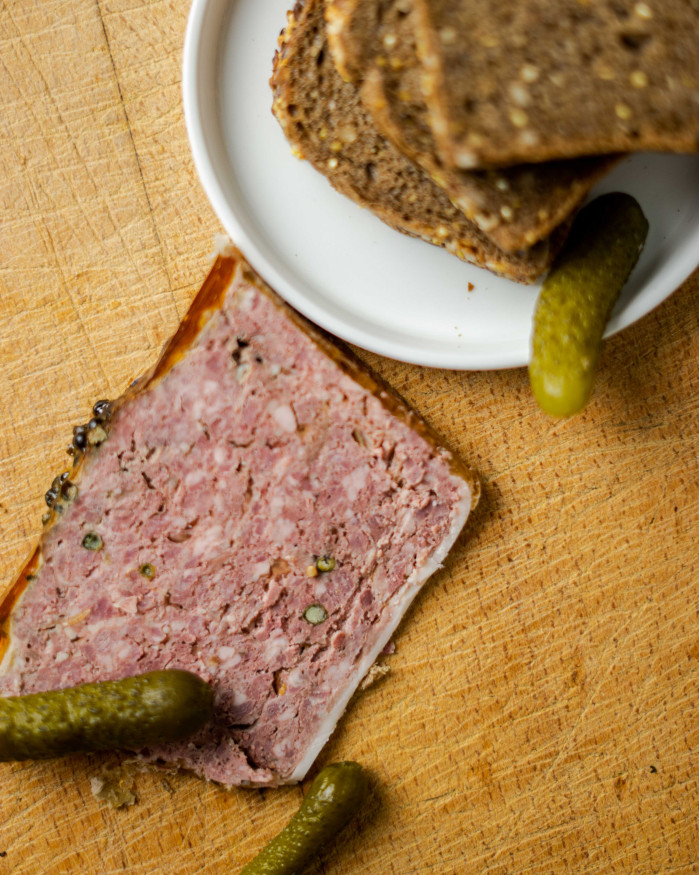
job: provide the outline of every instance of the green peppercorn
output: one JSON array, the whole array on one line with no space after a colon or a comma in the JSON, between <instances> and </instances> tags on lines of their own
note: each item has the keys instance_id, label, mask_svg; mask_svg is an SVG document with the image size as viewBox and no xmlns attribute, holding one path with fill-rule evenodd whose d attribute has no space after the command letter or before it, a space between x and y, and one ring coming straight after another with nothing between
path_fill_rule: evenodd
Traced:
<instances>
[{"instance_id":1,"label":"green peppercorn","mask_svg":"<svg viewBox=\"0 0 699 875\"><path fill-rule=\"evenodd\" d=\"M306 608L303 615L304 619L312 625L317 625L323 622L328 618L328 614L325 608L319 604L313 604Z\"/></svg>"},{"instance_id":2,"label":"green peppercorn","mask_svg":"<svg viewBox=\"0 0 699 875\"><path fill-rule=\"evenodd\" d=\"M102 549L103 545L103 541L100 535L94 532L89 532L83 537L82 544L83 548L92 551L98 551Z\"/></svg>"},{"instance_id":3,"label":"green peppercorn","mask_svg":"<svg viewBox=\"0 0 699 875\"><path fill-rule=\"evenodd\" d=\"M83 425L75 426L73 430L73 445L77 450L84 451L87 445L87 428Z\"/></svg>"},{"instance_id":4,"label":"green peppercorn","mask_svg":"<svg viewBox=\"0 0 699 875\"><path fill-rule=\"evenodd\" d=\"M96 402L93 408L93 416L99 421L108 421L111 415L111 402L107 400L101 400Z\"/></svg>"},{"instance_id":5,"label":"green peppercorn","mask_svg":"<svg viewBox=\"0 0 699 875\"><path fill-rule=\"evenodd\" d=\"M318 571L322 573L333 571L336 566L336 562L334 558L326 555L318 558L315 564Z\"/></svg>"},{"instance_id":6,"label":"green peppercorn","mask_svg":"<svg viewBox=\"0 0 699 875\"><path fill-rule=\"evenodd\" d=\"M145 563L140 566L140 574L146 578L151 579L155 577L156 570L154 566L150 563Z\"/></svg>"},{"instance_id":7,"label":"green peppercorn","mask_svg":"<svg viewBox=\"0 0 699 875\"><path fill-rule=\"evenodd\" d=\"M78 492L78 487L68 481L62 488L62 494L64 498L68 501L74 501L77 496Z\"/></svg>"}]
</instances>

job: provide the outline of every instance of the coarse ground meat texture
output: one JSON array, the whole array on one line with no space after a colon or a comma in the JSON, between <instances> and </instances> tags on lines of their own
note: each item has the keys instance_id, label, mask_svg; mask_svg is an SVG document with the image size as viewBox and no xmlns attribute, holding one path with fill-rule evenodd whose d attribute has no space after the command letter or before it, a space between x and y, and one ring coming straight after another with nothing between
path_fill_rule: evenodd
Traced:
<instances>
[{"instance_id":1,"label":"coarse ground meat texture","mask_svg":"<svg viewBox=\"0 0 699 875\"><path fill-rule=\"evenodd\" d=\"M15 607L0 683L2 695L18 695L167 668L192 670L215 688L215 719L191 740L141 752L145 760L175 763L225 785L286 783L302 778L335 725L350 696L387 641L423 581L439 565L466 518L475 489L473 480L459 473L452 459L350 374L237 260L222 302L175 363L115 407L109 439L86 455L77 481L79 494L44 536L38 571ZM328 617L314 626L303 615L314 604ZM334 570L314 574L317 558L334 558ZM88 532L101 536L101 550L81 546Z\"/></svg>"}]
</instances>

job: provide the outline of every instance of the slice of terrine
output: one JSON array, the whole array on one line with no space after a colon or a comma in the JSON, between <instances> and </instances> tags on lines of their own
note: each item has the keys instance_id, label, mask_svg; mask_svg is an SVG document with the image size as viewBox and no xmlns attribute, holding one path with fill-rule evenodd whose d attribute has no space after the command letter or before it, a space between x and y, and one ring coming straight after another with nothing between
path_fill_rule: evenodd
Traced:
<instances>
[{"instance_id":1,"label":"slice of terrine","mask_svg":"<svg viewBox=\"0 0 699 875\"><path fill-rule=\"evenodd\" d=\"M71 449L76 462L71 473L56 481L46 500L52 506L40 546L1 606L3 659L0 669L0 695L17 695L166 668L188 669L211 683L215 691L215 718L200 734L186 742L141 752L144 759L178 764L225 785L287 783L302 779L336 724L353 692L383 649L419 588L442 562L478 497L477 481L432 435L421 421L353 359L314 330L264 285L235 250L220 256L175 337L169 342L155 367L110 407L102 403L88 429L78 430Z\"/></svg>"}]
</instances>

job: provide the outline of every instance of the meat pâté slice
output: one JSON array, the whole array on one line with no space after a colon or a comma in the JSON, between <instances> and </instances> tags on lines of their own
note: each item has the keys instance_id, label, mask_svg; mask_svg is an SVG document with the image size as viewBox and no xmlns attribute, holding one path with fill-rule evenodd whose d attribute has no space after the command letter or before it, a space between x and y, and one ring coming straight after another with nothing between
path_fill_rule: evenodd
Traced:
<instances>
[{"instance_id":1,"label":"meat p\u00e2t\u00e9 slice","mask_svg":"<svg viewBox=\"0 0 699 875\"><path fill-rule=\"evenodd\" d=\"M326 339L276 297L232 247L219 257L181 326L152 370L111 405L102 404L88 430L79 428L71 448L78 463L48 491L50 510L40 545L0 608L0 695L19 695L168 668L191 670L213 686L215 701L213 720L190 740L139 752L144 760L178 765L225 785L273 785L301 780L336 725L355 689L386 645L416 593L445 558L479 495L477 478L435 439L424 423L353 358Z\"/></svg>"}]
</instances>

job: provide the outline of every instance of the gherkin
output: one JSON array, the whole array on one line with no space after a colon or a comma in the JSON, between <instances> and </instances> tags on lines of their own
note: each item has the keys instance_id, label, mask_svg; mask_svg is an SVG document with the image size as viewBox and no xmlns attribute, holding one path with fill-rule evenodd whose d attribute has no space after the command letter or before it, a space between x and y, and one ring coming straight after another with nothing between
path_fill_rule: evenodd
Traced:
<instances>
[{"instance_id":1,"label":"gherkin","mask_svg":"<svg viewBox=\"0 0 699 875\"><path fill-rule=\"evenodd\" d=\"M529 374L533 392L543 411L556 416L570 416L582 410L590 396L604 331L614 306L642 250L648 231L648 223L639 205L632 196L621 193L610 193L597 198L582 210L576 219L565 247L543 284L535 312Z\"/></svg>"},{"instance_id":2,"label":"gherkin","mask_svg":"<svg viewBox=\"0 0 699 875\"><path fill-rule=\"evenodd\" d=\"M298 811L283 830L267 844L260 854L244 867L239 875L297 875L348 822L361 809L368 792L368 781L366 773L357 762L346 761L327 765L315 778Z\"/></svg>"},{"instance_id":3,"label":"gherkin","mask_svg":"<svg viewBox=\"0 0 699 875\"><path fill-rule=\"evenodd\" d=\"M0 761L49 758L76 752L116 749L137 749L186 737L201 728L212 714L213 692L205 682L192 673L178 670L153 671L121 680L86 684L61 690L18 697L0 698Z\"/></svg>"}]
</instances>

